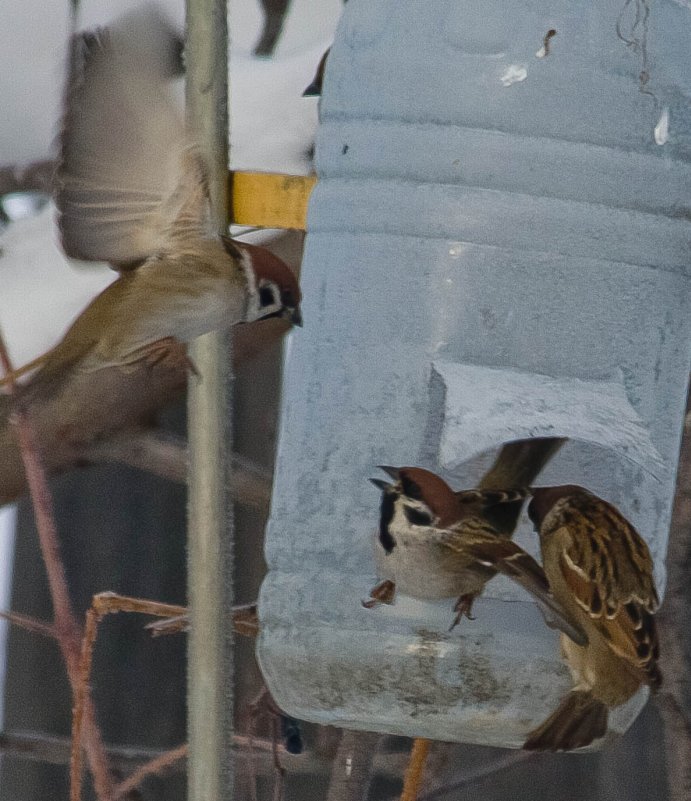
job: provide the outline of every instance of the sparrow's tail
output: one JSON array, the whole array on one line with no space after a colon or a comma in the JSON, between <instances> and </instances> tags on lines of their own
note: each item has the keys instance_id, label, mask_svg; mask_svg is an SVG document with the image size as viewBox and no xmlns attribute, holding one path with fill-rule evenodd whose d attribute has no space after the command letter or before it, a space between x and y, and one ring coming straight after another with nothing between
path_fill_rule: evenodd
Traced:
<instances>
[{"instance_id":1,"label":"sparrow's tail","mask_svg":"<svg viewBox=\"0 0 691 801\"><path fill-rule=\"evenodd\" d=\"M525 750L548 751L565 751L580 748L588 745L605 734L607 729L608 710L605 704L594 698L590 692L573 689L562 701L556 710L539 726L530 733L523 746Z\"/></svg>"}]
</instances>

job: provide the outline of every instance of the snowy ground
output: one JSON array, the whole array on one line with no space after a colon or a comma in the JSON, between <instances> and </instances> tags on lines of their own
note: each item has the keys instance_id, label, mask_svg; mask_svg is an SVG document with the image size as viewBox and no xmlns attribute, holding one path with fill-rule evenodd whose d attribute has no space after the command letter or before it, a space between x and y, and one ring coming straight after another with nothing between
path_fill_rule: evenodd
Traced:
<instances>
[{"instance_id":1,"label":"snowy ground","mask_svg":"<svg viewBox=\"0 0 691 801\"><path fill-rule=\"evenodd\" d=\"M261 15L258 0L230 0L231 58L231 161L234 168L304 174L310 169L306 153L313 140L316 123L316 99L302 99L301 92L311 80L320 57L330 43L342 6L340 0L294 0L273 60L262 60L252 57L252 48L260 33ZM70 24L68 0L2 0L2 24L0 28L0 95L3 111L0 121L0 165L22 165L53 157ZM48 349L91 298L116 277L105 265L77 265L64 258L57 245L53 208L49 205L39 216L14 223L0 234L0 325L15 364L23 364ZM103 24L125 10L139 4L133 0L81 0L80 28ZM14 508L0 509L0 565L12 565ZM161 3L173 21L183 21L183 0L168 0ZM7 608L10 596L10 577L0 572L0 608ZM0 682L4 673L5 630L0 626Z\"/></svg>"}]
</instances>

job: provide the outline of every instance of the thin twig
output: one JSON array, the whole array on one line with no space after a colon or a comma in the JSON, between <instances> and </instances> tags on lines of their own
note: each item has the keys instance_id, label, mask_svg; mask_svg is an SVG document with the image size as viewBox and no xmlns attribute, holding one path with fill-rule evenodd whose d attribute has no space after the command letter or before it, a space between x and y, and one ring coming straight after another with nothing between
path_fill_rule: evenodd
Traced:
<instances>
[{"instance_id":1,"label":"thin twig","mask_svg":"<svg viewBox=\"0 0 691 801\"><path fill-rule=\"evenodd\" d=\"M57 631L54 625L34 618L10 611L0 611L0 617L12 624L31 632L54 639L58 637Z\"/></svg>"},{"instance_id":2,"label":"thin twig","mask_svg":"<svg viewBox=\"0 0 691 801\"><path fill-rule=\"evenodd\" d=\"M416 801L421 783L425 764L430 750L430 743L429 739L415 738L411 751L409 763L405 773L402 793L399 801Z\"/></svg>"},{"instance_id":3,"label":"thin twig","mask_svg":"<svg viewBox=\"0 0 691 801\"><path fill-rule=\"evenodd\" d=\"M71 746L71 737L58 737L42 733L8 731L0 734L0 754L56 765L66 765L70 764ZM120 746L106 745L106 752L114 768L127 773L137 766L159 758L169 752L161 749L136 747L127 745ZM257 763L257 768L262 776L269 776L274 770L273 755L274 745L271 740L252 738L250 752L250 737L243 735L235 735L233 739L234 750ZM328 763L308 750L299 756L289 754L279 745L280 756L290 763L292 773L311 774L324 770ZM185 767L177 764L173 769L179 772Z\"/></svg>"},{"instance_id":4,"label":"thin twig","mask_svg":"<svg viewBox=\"0 0 691 801\"><path fill-rule=\"evenodd\" d=\"M481 783L485 780L513 767L538 757L535 752L517 751L502 757L495 761L483 765L456 778L451 778L442 785L420 796L418 801L438 801L452 793L456 795L459 790Z\"/></svg>"},{"instance_id":5,"label":"thin twig","mask_svg":"<svg viewBox=\"0 0 691 801\"><path fill-rule=\"evenodd\" d=\"M137 788L147 777L155 775L159 776L166 772L170 771L177 763L186 758L188 749L187 743L167 751L151 760L132 773L128 778L115 787L113 797L113 801L117 801L125 796L131 791Z\"/></svg>"},{"instance_id":6,"label":"thin twig","mask_svg":"<svg viewBox=\"0 0 691 801\"><path fill-rule=\"evenodd\" d=\"M105 615L124 611L141 613L164 617L169 617L185 611L183 606L159 603L108 592L104 592L93 596L91 605L86 615L85 631L82 640L79 668L79 678L74 694L72 729L72 751L70 775L70 801L79 801L81 794L82 775L81 740L85 709L92 668L93 656L99 623ZM158 757L152 762L156 763L164 757Z\"/></svg>"},{"instance_id":7,"label":"thin twig","mask_svg":"<svg viewBox=\"0 0 691 801\"><path fill-rule=\"evenodd\" d=\"M69 765L71 753L71 737L59 737L37 732L10 731L0 733L0 754L56 765ZM106 752L116 770L129 771L134 766L160 756L162 752L160 749L107 745ZM271 743L262 741L261 745L268 754Z\"/></svg>"},{"instance_id":8,"label":"thin twig","mask_svg":"<svg viewBox=\"0 0 691 801\"><path fill-rule=\"evenodd\" d=\"M84 705L88 694L94 648L98 624L100 617L93 606L87 611L79 667L79 680L77 686L73 690L72 744L70 764L70 801L80 801L82 781L82 733L84 718Z\"/></svg>"},{"instance_id":9,"label":"thin twig","mask_svg":"<svg viewBox=\"0 0 691 801\"><path fill-rule=\"evenodd\" d=\"M34 432L28 412L19 405L15 412L18 441L33 505L40 546L46 570L54 613L57 638L73 693L78 684L81 633L72 611L64 566L61 559L59 541L53 512L52 501ZM85 746L94 780L94 785L98 798L107 801L111 798L112 784L102 739L96 723L95 713L91 699L87 696L84 704L85 714ZM8 384L11 395L16 387L12 375L13 366L0 331L0 362L5 373L10 376Z\"/></svg>"}]
</instances>

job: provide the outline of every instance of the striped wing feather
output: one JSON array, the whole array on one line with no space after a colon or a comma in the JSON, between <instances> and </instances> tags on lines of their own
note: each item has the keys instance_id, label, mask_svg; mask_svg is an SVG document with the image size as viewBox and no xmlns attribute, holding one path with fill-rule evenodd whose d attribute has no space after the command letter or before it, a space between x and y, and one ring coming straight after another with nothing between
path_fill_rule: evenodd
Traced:
<instances>
[{"instance_id":1,"label":"striped wing feather","mask_svg":"<svg viewBox=\"0 0 691 801\"><path fill-rule=\"evenodd\" d=\"M592 501L579 498L578 518L569 526L568 509L563 523L572 531L577 528L580 536L570 538L570 544L561 555L560 564L561 572L577 603L587 614L615 652L642 673L644 681L654 687L659 685L661 678L657 665L659 650L654 614L659 602L653 579L653 564L646 544L636 531L615 508L601 500L593 497Z\"/></svg>"}]
</instances>

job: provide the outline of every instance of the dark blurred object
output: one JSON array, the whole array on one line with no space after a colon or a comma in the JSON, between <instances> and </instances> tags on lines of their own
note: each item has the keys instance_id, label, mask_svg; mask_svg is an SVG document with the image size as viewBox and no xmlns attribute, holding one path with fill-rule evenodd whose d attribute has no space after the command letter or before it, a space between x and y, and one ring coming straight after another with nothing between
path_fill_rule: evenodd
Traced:
<instances>
[{"instance_id":1,"label":"dark blurred object","mask_svg":"<svg viewBox=\"0 0 691 801\"><path fill-rule=\"evenodd\" d=\"M289 8L290 0L260 0L261 5L264 16L264 23L262 33L260 38L254 49L255 56L262 57L268 57L272 56L282 31L286 15ZM348 0L343 0L344 4Z\"/></svg>"},{"instance_id":2,"label":"dark blurred object","mask_svg":"<svg viewBox=\"0 0 691 801\"><path fill-rule=\"evenodd\" d=\"M11 165L0 166L0 195L5 195L12 192L23 191L31 191L51 193L54 169L54 161L38 161L22 167Z\"/></svg>"},{"instance_id":3,"label":"dark blurred object","mask_svg":"<svg viewBox=\"0 0 691 801\"><path fill-rule=\"evenodd\" d=\"M303 97L321 96L322 90L323 78L326 61L330 51L329 47L322 56L317 67L313 80L305 89L302 94Z\"/></svg>"},{"instance_id":4,"label":"dark blurred object","mask_svg":"<svg viewBox=\"0 0 691 801\"><path fill-rule=\"evenodd\" d=\"M259 41L254 48L254 55L262 57L270 57L273 53L283 28L285 17L289 6L290 0L260 0L262 9L264 16L264 23L262 33Z\"/></svg>"},{"instance_id":5,"label":"dark blurred object","mask_svg":"<svg viewBox=\"0 0 691 801\"><path fill-rule=\"evenodd\" d=\"M299 721L287 716L283 715L281 719L281 732L284 746L287 752L296 755L303 753L303 741Z\"/></svg>"}]
</instances>

